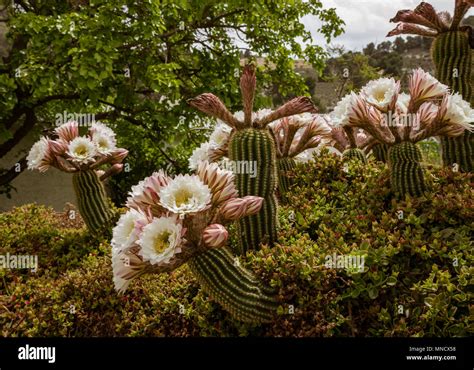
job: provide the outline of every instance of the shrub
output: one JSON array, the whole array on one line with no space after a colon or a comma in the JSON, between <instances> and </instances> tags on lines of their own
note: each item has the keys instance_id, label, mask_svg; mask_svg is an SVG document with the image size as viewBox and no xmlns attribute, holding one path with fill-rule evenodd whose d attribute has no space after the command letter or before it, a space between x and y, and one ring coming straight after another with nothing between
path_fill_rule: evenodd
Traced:
<instances>
[{"instance_id":1,"label":"shrub","mask_svg":"<svg viewBox=\"0 0 474 370\"><path fill-rule=\"evenodd\" d=\"M390 190L388 168L382 164L370 162L366 166L352 160L346 167L339 157L323 152L314 162L298 165L294 172L289 205L280 208L279 216L280 226L279 244L272 248L265 247L240 258L240 262L255 272L261 280L275 288L280 302L279 314L273 323L259 326L238 323L202 292L185 265L169 275L148 276L137 279L125 296L118 296L113 290L108 243L88 238L87 234L57 226L46 208L34 206L23 207L1 217L2 224L8 222L0 234L1 246L7 239L9 249L35 250L47 256L53 267L37 275L25 274L15 270L3 271L0 322L2 336L240 336L466 336L470 334L469 318L474 280L471 233L474 225L472 175L453 172L449 169L427 168L428 197L394 200ZM326 256L334 254L365 256L364 272L325 267ZM67 258L75 247L81 256ZM236 238L233 234L231 244L236 247Z\"/></svg>"}]
</instances>

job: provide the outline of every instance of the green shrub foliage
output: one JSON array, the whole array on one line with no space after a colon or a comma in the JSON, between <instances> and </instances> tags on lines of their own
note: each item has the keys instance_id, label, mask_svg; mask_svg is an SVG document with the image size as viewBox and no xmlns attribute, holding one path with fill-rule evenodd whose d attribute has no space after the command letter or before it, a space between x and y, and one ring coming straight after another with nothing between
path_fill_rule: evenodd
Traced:
<instances>
[{"instance_id":1,"label":"green shrub foliage","mask_svg":"<svg viewBox=\"0 0 474 370\"><path fill-rule=\"evenodd\" d=\"M472 336L469 318L474 284L472 246L474 193L471 174L430 167L426 168L426 197L396 200L390 190L390 175L387 167L376 161L363 164L357 161L345 162L342 158L323 152L314 163L298 164L292 175L293 183L288 192L289 202L279 210L279 241L274 248L265 247L240 258L240 263L253 271L258 279L276 290L279 308L275 321L261 325L239 323L199 289L199 285L186 265L170 274L145 276L133 282L133 287L123 297L114 293L108 243L89 238L84 229L70 229L56 222L49 208L26 206L1 215L0 254L8 252L39 254L38 272L0 269L0 329L3 336L265 336ZM348 255L364 257L363 269L326 267L328 256ZM236 247L236 235L231 235L231 247Z\"/></svg>"}]
</instances>

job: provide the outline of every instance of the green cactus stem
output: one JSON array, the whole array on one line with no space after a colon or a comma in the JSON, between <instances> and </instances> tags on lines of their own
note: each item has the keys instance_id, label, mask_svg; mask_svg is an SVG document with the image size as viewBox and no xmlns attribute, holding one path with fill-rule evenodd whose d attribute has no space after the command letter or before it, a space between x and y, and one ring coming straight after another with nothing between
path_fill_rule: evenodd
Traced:
<instances>
[{"instance_id":1,"label":"green cactus stem","mask_svg":"<svg viewBox=\"0 0 474 370\"><path fill-rule=\"evenodd\" d=\"M367 163L367 159L363 151L357 148L349 148L351 149L346 149L343 153L343 158L348 159L348 160L355 159L360 161L365 164Z\"/></svg>"},{"instance_id":2,"label":"green cactus stem","mask_svg":"<svg viewBox=\"0 0 474 370\"><path fill-rule=\"evenodd\" d=\"M278 305L271 290L261 285L255 277L248 271L241 267L237 260L226 246L223 248L213 249L193 257L188 263L191 270L205 291L218 303L236 319L240 321L252 323L262 323L271 322L274 318Z\"/></svg>"},{"instance_id":3,"label":"green cactus stem","mask_svg":"<svg viewBox=\"0 0 474 370\"><path fill-rule=\"evenodd\" d=\"M409 142L401 142L390 147L388 155L388 161L391 172L391 182L392 190L398 195L403 198L407 195L409 195L417 197L422 195L426 189L423 171L421 165L422 156L420 151L416 144Z\"/></svg>"},{"instance_id":4,"label":"green cactus stem","mask_svg":"<svg viewBox=\"0 0 474 370\"><path fill-rule=\"evenodd\" d=\"M464 31L450 31L439 34L433 42L431 51L436 70L436 76L439 81L449 86L452 91L460 93L465 101L472 102L472 50L470 46L469 37L468 33ZM460 171L465 172L472 172L473 168L473 164L474 134L467 131L462 135L454 138L446 137L441 137L441 150L444 165L449 166L458 165Z\"/></svg>"},{"instance_id":5,"label":"green cactus stem","mask_svg":"<svg viewBox=\"0 0 474 370\"><path fill-rule=\"evenodd\" d=\"M249 195L264 197L262 208L257 214L239 219L238 224L240 254L244 254L250 250L257 250L262 242L273 245L277 238L277 204L275 193L277 184L276 153L274 140L267 129L246 128L235 132L230 139L229 148L229 156L231 160L240 163L254 166L255 173L235 173L235 182L240 198Z\"/></svg>"},{"instance_id":6,"label":"green cactus stem","mask_svg":"<svg viewBox=\"0 0 474 370\"><path fill-rule=\"evenodd\" d=\"M388 145L384 143L380 143L375 145L372 149L372 153L376 161L382 162L385 163L387 162L388 156L389 145Z\"/></svg>"},{"instance_id":7,"label":"green cactus stem","mask_svg":"<svg viewBox=\"0 0 474 370\"><path fill-rule=\"evenodd\" d=\"M278 177L278 190L280 197L281 202L287 202L287 194L289 189L291 185L291 179L289 173L295 169L296 163L294 159L286 157L277 159Z\"/></svg>"},{"instance_id":8,"label":"green cactus stem","mask_svg":"<svg viewBox=\"0 0 474 370\"><path fill-rule=\"evenodd\" d=\"M89 170L85 171L80 171L73 174L73 184L76 195L79 211L90 232L97 235L101 233L110 233L110 229L113 223L114 213L109 206L104 187L94 170Z\"/></svg>"}]
</instances>

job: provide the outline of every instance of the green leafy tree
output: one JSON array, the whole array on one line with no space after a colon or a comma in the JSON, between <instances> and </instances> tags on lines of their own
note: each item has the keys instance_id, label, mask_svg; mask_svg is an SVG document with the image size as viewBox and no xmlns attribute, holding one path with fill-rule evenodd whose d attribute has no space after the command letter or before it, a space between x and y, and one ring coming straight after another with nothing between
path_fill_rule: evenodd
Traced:
<instances>
[{"instance_id":1,"label":"green leafy tree","mask_svg":"<svg viewBox=\"0 0 474 370\"><path fill-rule=\"evenodd\" d=\"M203 118L196 120L196 113L187 106L186 100L210 89L232 108L239 108L238 79L240 72L240 53L244 46L263 59L258 72L264 86L277 85L282 95L308 93L303 78L293 71L293 58L305 59L316 69L322 69L325 56L324 50L318 45L300 20L303 16L312 15L321 20L320 33L328 40L342 33L343 22L333 9L324 8L320 0L288 0L244 1L186 0L136 1L127 0L17 0L0 5L0 40L7 38L6 52L0 56L0 158L11 150L31 131L51 130L57 122L57 113L94 113L96 118L115 126L121 146L131 150L124 174L114 178L116 193L121 195L134 183L155 169L167 166L170 172L182 170L191 149L200 142L206 126ZM0 185L6 185L18 174L12 167L0 173ZM19 163L25 168L25 158L19 158ZM257 106L265 101L259 98Z\"/></svg>"},{"instance_id":2,"label":"green leafy tree","mask_svg":"<svg viewBox=\"0 0 474 370\"><path fill-rule=\"evenodd\" d=\"M370 65L370 58L362 53L349 51L329 60L325 69L323 78L328 81L333 81L340 82L340 86L338 89L338 94L339 98L353 90L357 90L359 89L371 80L379 77L378 70Z\"/></svg>"}]
</instances>

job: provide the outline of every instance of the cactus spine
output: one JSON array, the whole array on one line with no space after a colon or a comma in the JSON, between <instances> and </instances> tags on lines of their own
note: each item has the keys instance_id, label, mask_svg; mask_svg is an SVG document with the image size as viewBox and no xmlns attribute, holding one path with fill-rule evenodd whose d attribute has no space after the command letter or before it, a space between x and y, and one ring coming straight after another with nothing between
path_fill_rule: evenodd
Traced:
<instances>
[{"instance_id":1,"label":"cactus spine","mask_svg":"<svg viewBox=\"0 0 474 370\"><path fill-rule=\"evenodd\" d=\"M287 194L289 189L291 185L291 180L289 176L289 172L291 172L296 167L296 163L294 159L287 157L277 159L278 179L278 187L280 198L283 202L287 202Z\"/></svg>"},{"instance_id":2,"label":"cactus spine","mask_svg":"<svg viewBox=\"0 0 474 370\"><path fill-rule=\"evenodd\" d=\"M252 174L247 171L240 171L241 173L235 174L235 182L240 198L249 195L264 197L263 207L258 214L239 219L238 225L240 253L245 254L248 250L257 250L261 242L265 242L271 245L277 240L277 202L275 196L276 184L276 154L274 141L267 129L247 128L235 132L230 139L229 148L229 158L236 162L254 166L256 172Z\"/></svg>"},{"instance_id":3,"label":"cactus spine","mask_svg":"<svg viewBox=\"0 0 474 370\"><path fill-rule=\"evenodd\" d=\"M112 225L114 214L110 208L107 200L104 187L94 170L85 170L73 174L73 184L80 213L89 230L94 234L98 234L101 232L110 232L110 226Z\"/></svg>"},{"instance_id":4,"label":"cactus spine","mask_svg":"<svg viewBox=\"0 0 474 370\"><path fill-rule=\"evenodd\" d=\"M388 153L389 147L387 144L383 143L378 143L372 148L372 152L375 159L380 162L386 163L388 158Z\"/></svg>"},{"instance_id":5,"label":"cactus spine","mask_svg":"<svg viewBox=\"0 0 474 370\"><path fill-rule=\"evenodd\" d=\"M213 249L193 257L188 264L191 270L205 291L215 300L220 304L235 318L241 321L253 323L261 323L270 322L274 317L278 305L269 288L263 287L253 275L248 271L242 268L227 247L222 248Z\"/></svg>"},{"instance_id":6,"label":"cactus spine","mask_svg":"<svg viewBox=\"0 0 474 370\"><path fill-rule=\"evenodd\" d=\"M405 195L417 196L421 196L425 190L424 174L420 163L422 159L421 152L415 143L407 142L401 142L390 147L388 155L389 157L389 164L391 172L391 183L393 191L401 197L405 197Z\"/></svg>"},{"instance_id":7,"label":"cactus spine","mask_svg":"<svg viewBox=\"0 0 474 370\"><path fill-rule=\"evenodd\" d=\"M435 64L437 77L439 81L449 86L452 91L460 93L466 101L471 101L472 97L472 80L471 76L472 66L472 51L470 46L468 33L464 31L450 31L448 32L440 33L435 39L432 46L432 57ZM446 137L441 137L441 147L443 162L446 166L451 166L456 163L461 171L466 172L472 172L473 166L474 133L466 131L463 135L454 138Z\"/></svg>"},{"instance_id":8,"label":"cactus spine","mask_svg":"<svg viewBox=\"0 0 474 370\"><path fill-rule=\"evenodd\" d=\"M367 163L367 160L365 155L363 151L357 148L352 148L345 150L343 153L343 158L348 159L348 160L355 159L365 164Z\"/></svg>"}]
</instances>

